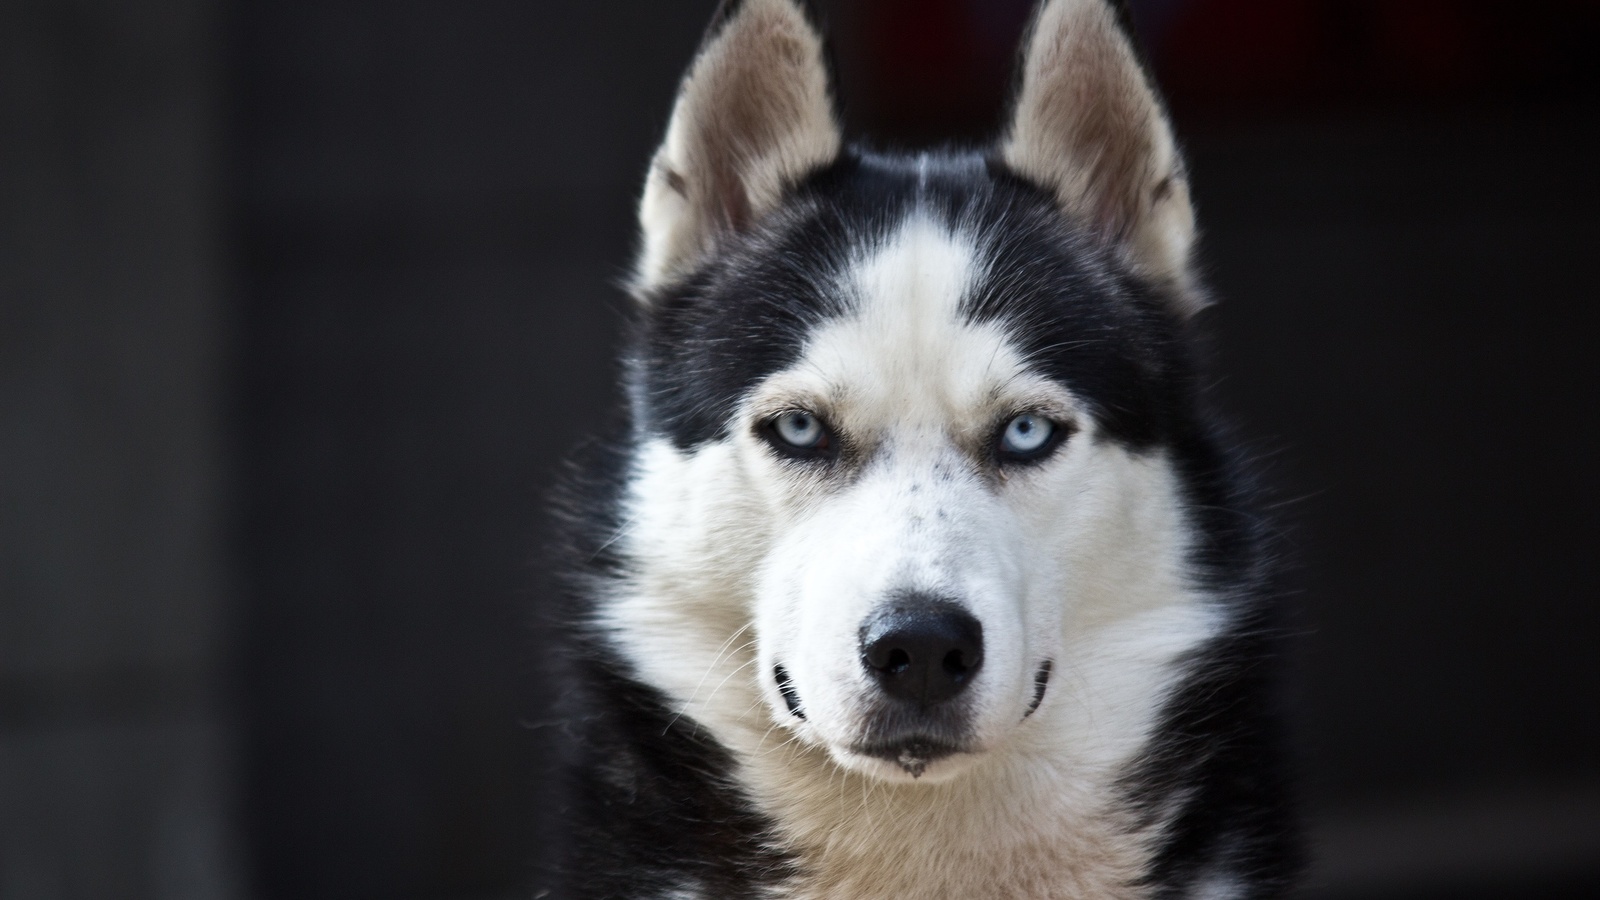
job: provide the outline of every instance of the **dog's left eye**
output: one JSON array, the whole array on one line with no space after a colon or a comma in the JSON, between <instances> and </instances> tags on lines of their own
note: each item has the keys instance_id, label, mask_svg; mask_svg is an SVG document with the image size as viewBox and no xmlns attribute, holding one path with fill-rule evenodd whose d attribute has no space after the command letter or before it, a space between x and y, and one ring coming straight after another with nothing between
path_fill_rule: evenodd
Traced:
<instances>
[{"instance_id":1,"label":"dog's left eye","mask_svg":"<svg viewBox=\"0 0 1600 900\"><path fill-rule=\"evenodd\" d=\"M1055 447L1063 430L1053 422L1043 416L1031 413L1024 413L1013 418L1006 424L999 437L998 446L999 454L1002 460L1026 461L1041 458Z\"/></svg>"},{"instance_id":2,"label":"dog's left eye","mask_svg":"<svg viewBox=\"0 0 1600 900\"><path fill-rule=\"evenodd\" d=\"M768 421L766 429L772 443L780 449L795 455L810 457L825 455L831 452L832 440L828 430L816 415L804 410L789 410Z\"/></svg>"}]
</instances>

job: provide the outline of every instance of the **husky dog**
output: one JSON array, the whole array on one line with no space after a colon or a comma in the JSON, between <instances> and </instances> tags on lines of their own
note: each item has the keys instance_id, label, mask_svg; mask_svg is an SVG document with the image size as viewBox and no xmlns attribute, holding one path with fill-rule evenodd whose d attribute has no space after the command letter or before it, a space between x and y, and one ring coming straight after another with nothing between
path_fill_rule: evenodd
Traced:
<instances>
[{"instance_id":1,"label":"husky dog","mask_svg":"<svg viewBox=\"0 0 1600 900\"><path fill-rule=\"evenodd\" d=\"M635 324L624 360L628 418L617 438L583 460L564 501L573 540L579 762L562 896L585 898L880 900L884 898L1251 898L1283 895L1296 869L1272 702L1270 584L1261 528L1232 453L1203 409L1189 320L1207 302L1189 260L1195 232L1187 178L1168 123L1116 5L1102 0L1044 0L1025 39L1010 121L992 148L883 155L842 142L821 35L800 0L726 0L686 75L642 196Z\"/></svg>"}]
</instances>

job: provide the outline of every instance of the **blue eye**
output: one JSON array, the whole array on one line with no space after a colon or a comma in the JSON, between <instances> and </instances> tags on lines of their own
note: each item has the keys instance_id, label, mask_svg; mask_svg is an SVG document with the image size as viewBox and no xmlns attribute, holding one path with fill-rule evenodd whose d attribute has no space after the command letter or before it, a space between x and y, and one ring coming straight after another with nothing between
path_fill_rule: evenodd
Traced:
<instances>
[{"instance_id":1,"label":"blue eye","mask_svg":"<svg viewBox=\"0 0 1600 900\"><path fill-rule=\"evenodd\" d=\"M999 438L999 449L1001 457L1017 460L1027 460L1041 457L1055 446L1058 428L1055 423L1037 414L1025 413L1013 418L1007 423Z\"/></svg>"},{"instance_id":2,"label":"blue eye","mask_svg":"<svg viewBox=\"0 0 1600 900\"><path fill-rule=\"evenodd\" d=\"M781 449L805 455L813 455L829 451L831 442L829 432L816 415L804 410L790 410L769 421L769 430L775 444Z\"/></svg>"}]
</instances>

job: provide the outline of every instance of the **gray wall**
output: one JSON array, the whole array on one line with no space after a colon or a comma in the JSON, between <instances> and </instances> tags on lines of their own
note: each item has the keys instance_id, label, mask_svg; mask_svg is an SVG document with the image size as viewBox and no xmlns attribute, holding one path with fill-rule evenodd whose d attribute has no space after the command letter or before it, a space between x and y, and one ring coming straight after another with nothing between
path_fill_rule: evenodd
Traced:
<instances>
[{"instance_id":1,"label":"gray wall","mask_svg":"<svg viewBox=\"0 0 1600 900\"><path fill-rule=\"evenodd\" d=\"M195 0L134 3L103 0L13 0L0 7L0 898L22 900L100 897L225 898L235 893L234 836L226 821L232 764L224 698L218 688L228 617L220 392L225 314L217 201L217 43L212 4Z\"/></svg>"}]
</instances>

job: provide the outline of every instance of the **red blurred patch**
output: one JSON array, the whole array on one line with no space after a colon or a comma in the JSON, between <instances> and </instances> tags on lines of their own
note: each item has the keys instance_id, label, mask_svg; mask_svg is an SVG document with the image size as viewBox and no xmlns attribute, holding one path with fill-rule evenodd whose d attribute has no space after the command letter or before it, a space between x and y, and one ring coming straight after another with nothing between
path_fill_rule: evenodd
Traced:
<instances>
[{"instance_id":1,"label":"red blurred patch","mask_svg":"<svg viewBox=\"0 0 1600 900\"><path fill-rule=\"evenodd\" d=\"M1024 0L862 0L856 9L861 39L853 43L864 55L862 70L867 81L854 92L875 135L910 142L984 137L993 131L1008 87L1017 41L1031 6Z\"/></svg>"},{"instance_id":2,"label":"red blurred patch","mask_svg":"<svg viewBox=\"0 0 1600 900\"><path fill-rule=\"evenodd\" d=\"M1497 0L1187 0L1166 31L1154 57L1162 85L1179 114L1283 112L1337 106L1380 107L1424 101L1449 103L1508 97L1524 102L1586 97L1597 81L1592 49L1600 35L1600 5L1587 0L1551 0L1542 4Z\"/></svg>"},{"instance_id":3,"label":"red blurred patch","mask_svg":"<svg viewBox=\"0 0 1600 900\"><path fill-rule=\"evenodd\" d=\"M1162 88L1178 117L1272 116L1336 108L1365 108L1509 101L1523 104L1592 99L1600 87L1600 4L1591 0L1546 0L1540 4L1502 0L1132 0L1136 20L1151 28L1156 44L1146 47ZM988 137L997 129L1021 32L1033 0L832 0L849 32L839 44L855 57L846 64L858 78L847 86L857 124L879 138L906 143Z\"/></svg>"}]
</instances>

